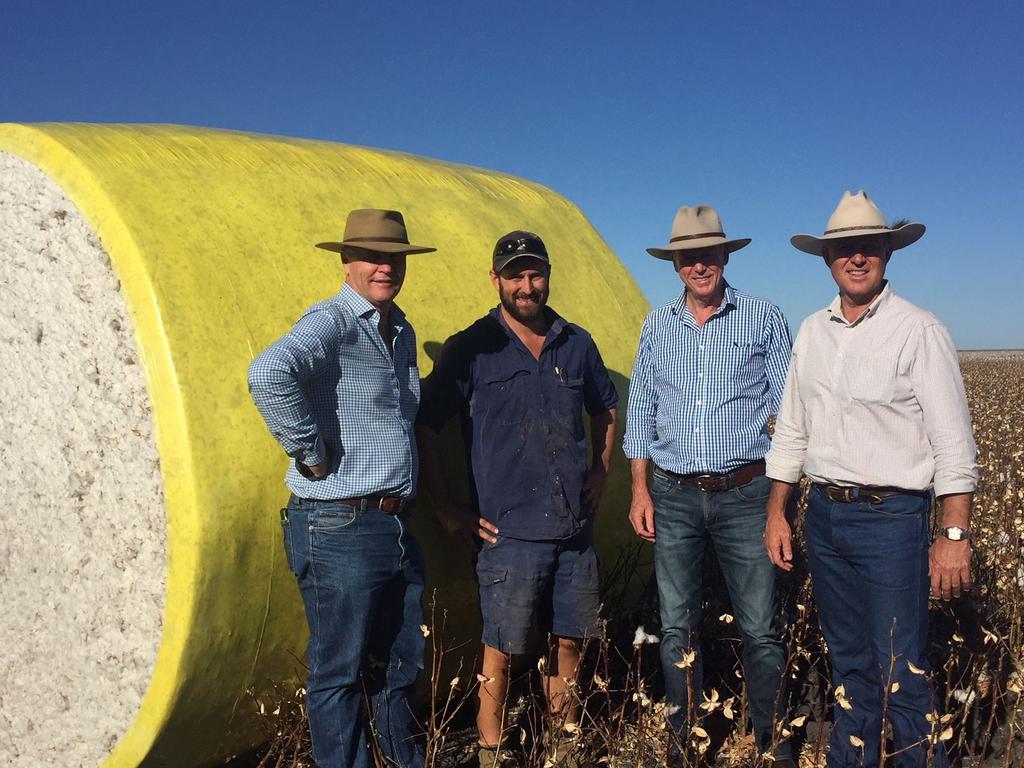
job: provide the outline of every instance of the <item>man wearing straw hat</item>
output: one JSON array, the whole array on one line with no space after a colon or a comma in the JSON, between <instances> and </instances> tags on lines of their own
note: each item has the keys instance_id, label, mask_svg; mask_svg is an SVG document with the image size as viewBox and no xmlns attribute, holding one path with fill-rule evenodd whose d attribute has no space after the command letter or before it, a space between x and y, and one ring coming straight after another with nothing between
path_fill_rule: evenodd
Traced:
<instances>
[{"instance_id":1,"label":"man wearing straw hat","mask_svg":"<svg viewBox=\"0 0 1024 768\"><path fill-rule=\"evenodd\" d=\"M867 193L845 194L830 218L824 236L796 235L790 240L797 249L823 258L840 291L829 307L806 318L797 338L766 472L773 480L764 541L773 562L785 571L792 568L791 527L785 516L786 504L802 473L812 481L804 527L814 592L837 692L828 766L879 766L884 751L897 766L948 765L943 746L934 736L943 727L927 717L938 708L925 674L929 592L948 601L970 586L969 512L977 477L975 445L955 348L939 319L898 296L884 276L892 253L917 241L926 229L918 223L889 224ZM939 533L929 547L932 495L939 501ZM892 748L880 743L886 719L892 731Z\"/></svg>"},{"instance_id":2,"label":"man wearing straw hat","mask_svg":"<svg viewBox=\"0 0 1024 768\"><path fill-rule=\"evenodd\" d=\"M412 326L394 302L405 279L407 254L432 252L436 249L410 244L401 212L366 208L349 213L343 241L318 243L317 247L340 253L346 281L337 295L308 309L291 330L254 359L249 370L249 390L269 429L292 460L285 479L292 496L282 515L286 556L300 588L309 625L307 707L315 760L320 768L372 768L364 695L368 698L379 747L393 765L422 767L423 754L413 739L416 728L411 712L414 683L423 663L422 594L424 579L422 554L408 527L409 506L417 488L417 454L413 428L420 398L416 340Z\"/></svg>"},{"instance_id":3,"label":"man wearing straw hat","mask_svg":"<svg viewBox=\"0 0 1024 768\"><path fill-rule=\"evenodd\" d=\"M632 500L629 518L638 536L655 543L655 560L662 628L660 644L670 728L669 765L679 764L691 738L689 728L701 690L701 653L699 647L703 559L709 542L715 547L743 639L743 665L758 749L772 752L777 766L792 766L790 744L775 739L774 718L784 660L775 593L775 571L761 547L769 482L764 473L764 456L769 447L768 420L778 411L790 350L790 336L786 320L777 306L732 287L723 277L729 254L749 244L750 239L727 239L715 208L703 205L678 209L668 246L647 249L655 257L670 261L685 287L681 296L649 314L643 324L629 392L624 450L632 469Z\"/></svg>"}]
</instances>

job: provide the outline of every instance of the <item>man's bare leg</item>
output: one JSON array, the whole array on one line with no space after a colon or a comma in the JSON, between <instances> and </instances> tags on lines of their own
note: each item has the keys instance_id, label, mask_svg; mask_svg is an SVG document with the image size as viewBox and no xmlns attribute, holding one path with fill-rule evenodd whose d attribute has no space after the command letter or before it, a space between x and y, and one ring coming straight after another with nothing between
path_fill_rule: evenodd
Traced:
<instances>
[{"instance_id":1,"label":"man's bare leg","mask_svg":"<svg viewBox=\"0 0 1024 768\"><path fill-rule=\"evenodd\" d=\"M578 697L570 690L570 686L575 683L580 660L580 643L579 639L551 636L555 642L550 643L547 664L542 677L542 683L547 701L552 724L559 728L567 724L577 724L578 712Z\"/></svg>"},{"instance_id":2,"label":"man's bare leg","mask_svg":"<svg viewBox=\"0 0 1024 768\"><path fill-rule=\"evenodd\" d=\"M483 643L481 673L487 680L480 683L478 694L479 702L477 717L477 724L480 744L484 746L499 746L502 740L504 722L507 711L508 677L511 656Z\"/></svg>"}]
</instances>

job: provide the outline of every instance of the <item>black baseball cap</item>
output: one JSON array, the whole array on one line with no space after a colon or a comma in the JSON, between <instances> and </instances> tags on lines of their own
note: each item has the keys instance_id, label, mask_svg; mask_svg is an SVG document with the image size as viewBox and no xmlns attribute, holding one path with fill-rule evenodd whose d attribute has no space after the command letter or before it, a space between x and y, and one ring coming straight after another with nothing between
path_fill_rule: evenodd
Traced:
<instances>
[{"instance_id":1,"label":"black baseball cap","mask_svg":"<svg viewBox=\"0 0 1024 768\"><path fill-rule=\"evenodd\" d=\"M516 230L503 236L497 241L493 253L492 268L495 273L499 272L516 259L527 256L535 258L549 265L550 263L546 248L540 237L534 233L522 230Z\"/></svg>"}]
</instances>

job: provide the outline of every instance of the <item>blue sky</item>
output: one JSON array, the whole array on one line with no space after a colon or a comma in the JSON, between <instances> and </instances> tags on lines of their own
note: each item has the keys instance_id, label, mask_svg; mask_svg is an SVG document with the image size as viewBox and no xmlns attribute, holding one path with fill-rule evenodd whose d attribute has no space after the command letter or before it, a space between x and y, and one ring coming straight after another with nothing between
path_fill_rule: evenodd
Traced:
<instances>
[{"instance_id":1,"label":"blue sky","mask_svg":"<svg viewBox=\"0 0 1024 768\"><path fill-rule=\"evenodd\" d=\"M681 287L671 268L643 251L666 240L675 211L682 204L711 203L720 211L729 237L753 237L753 244L734 255L726 272L731 283L779 302L795 331L804 315L828 303L835 288L822 264L788 245L796 232L820 233L843 190L866 188L889 217L905 216L928 225L921 242L896 254L888 272L896 290L944 318L960 348L1024 347L1018 298L1024 278L1018 230L1024 221L1024 44L1024 6L1011 2L713 3L653 2L383 3L210 0L181 2L5 0L0 35L0 121L173 122L324 139L400 150L494 169L541 182L575 201L624 262L654 305L670 299Z\"/></svg>"}]
</instances>

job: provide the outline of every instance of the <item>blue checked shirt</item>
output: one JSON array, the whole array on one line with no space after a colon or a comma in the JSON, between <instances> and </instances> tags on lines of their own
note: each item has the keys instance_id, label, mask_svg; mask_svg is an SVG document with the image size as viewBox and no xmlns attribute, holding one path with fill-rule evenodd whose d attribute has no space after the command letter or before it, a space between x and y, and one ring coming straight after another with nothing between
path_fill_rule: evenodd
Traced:
<instances>
[{"instance_id":1,"label":"blue checked shirt","mask_svg":"<svg viewBox=\"0 0 1024 768\"><path fill-rule=\"evenodd\" d=\"M413 329L396 305L390 310L394 355L392 359L378 330L380 316L375 307L346 284L337 295L310 308L296 323L292 330L261 353L250 366L248 379L251 396L271 431L288 455L307 466L320 463L329 454L329 473L322 479L303 478L293 462L286 475L286 484L296 496L312 499L333 499L380 495L414 496L418 469L413 427L420 399L420 382L416 359L416 341Z\"/></svg>"},{"instance_id":2,"label":"blue checked shirt","mask_svg":"<svg viewBox=\"0 0 1024 768\"><path fill-rule=\"evenodd\" d=\"M766 426L770 416L779 412L791 347L791 336L781 309L769 302L726 285L723 303L701 328L685 303L685 294L651 312L643 323L628 396L624 451L629 459L649 459L662 468L679 474L727 473L744 464L762 459L771 445Z\"/></svg>"}]
</instances>

